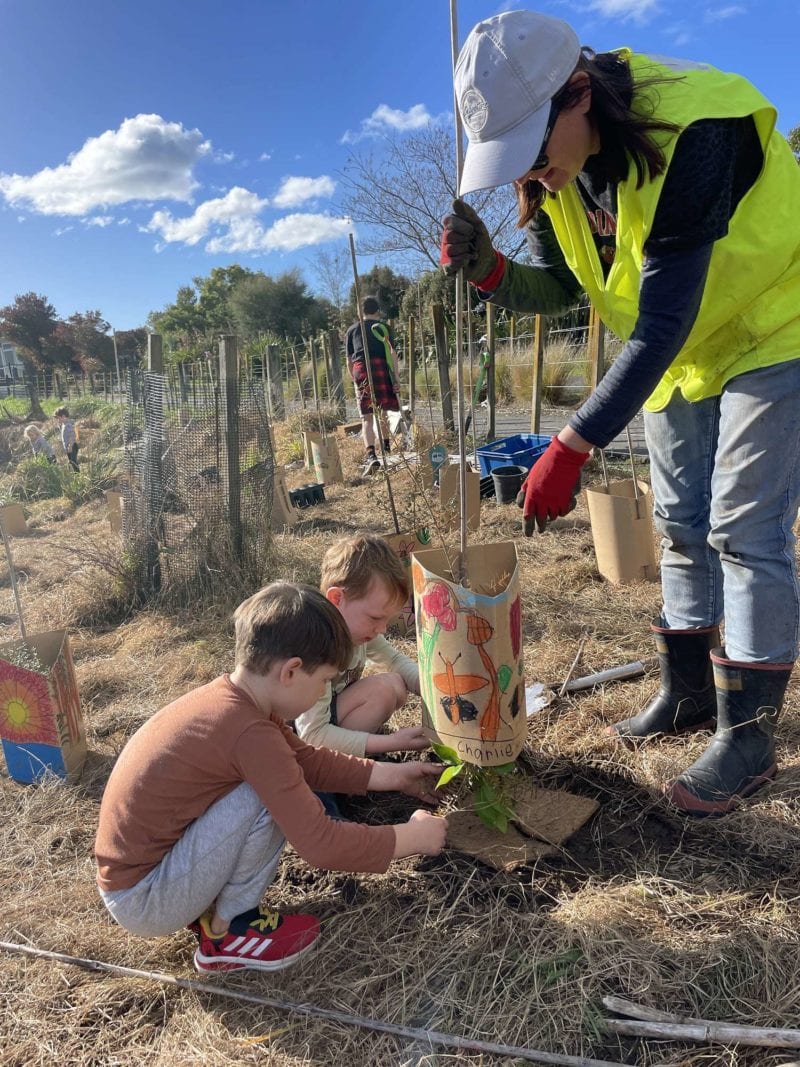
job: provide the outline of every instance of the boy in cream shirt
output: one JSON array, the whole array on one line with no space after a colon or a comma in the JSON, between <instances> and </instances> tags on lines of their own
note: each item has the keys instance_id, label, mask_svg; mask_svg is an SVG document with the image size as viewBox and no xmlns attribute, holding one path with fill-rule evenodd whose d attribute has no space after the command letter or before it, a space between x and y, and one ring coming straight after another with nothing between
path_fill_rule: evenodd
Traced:
<instances>
[{"instance_id":1,"label":"boy in cream shirt","mask_svg":"<svg viewBox=\"0 0 800 1067\"><path fill-rule=\"evenodd\" d=\"M323 594L340 611L352 639L355 650L347 668L333 678L322 698L296 720L295 727L300 737L308 743L360 756L397 751L420 751L430 746L421 726L405 727L388 734L376 733L405 702L410 693L420 694L418 664L393 648L383 635L390 620L399 613L409 594L409 585L403 565L385 541L379 536L360 534L340 539L330 547L323 558L320 587ZM366 663L376 664L383 672L362 677Z\"/></svg>"}]
</instances>

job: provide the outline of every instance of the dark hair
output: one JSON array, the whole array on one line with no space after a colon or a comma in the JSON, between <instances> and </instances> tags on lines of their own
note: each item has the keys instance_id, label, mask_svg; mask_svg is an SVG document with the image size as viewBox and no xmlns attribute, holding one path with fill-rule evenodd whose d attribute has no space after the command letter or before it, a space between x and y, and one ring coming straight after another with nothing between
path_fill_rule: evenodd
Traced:
<instances>
[{"instance_id":1,"label":"dark hair","mask_svg":"<svg viewBox=\"0 0 800 1067\"><path fill-rule=\"evenodd\" d=\"M642 92L665 81L664 77L651 77L637 80L635 87L637 95L637 110L632 109L634 84L628 62L617 53L596 53L585 45L574 71L588 73L591 89L590 113L599 134L601 152L586 165L610 181L621 182L627 175L631 159L636 169L638 188L664 171L667 165L663 150L651 135L656 132L675 132L681 128L673 123L653 117L657 94L647 94ZM516 188L519 211L518 226L523 227L532 219L548 192L539 181L532 179ZM585 92L585 83L572 84L568 81L554 96L553 101L564 111L576 105Z\"/></svg>"},{"instance_id":2,"label":"dark hair","mask_svg":"<svg viewBox=\"0 0 800 1067\"><path fill-rule=\"evenodd\" d=\"M380 304L376 297L372 296L366 296L362 302L362 310L363 314L368 315L374 314L378 312L380 308Z\"/></svg>"},{"instance_id":3,"label":"dark hair","mask_svg":"<svg viewBox=\"0 0 800 1067\"><path fill-rule=\"evenodd\" d=\"M353 649L352 640L341 614L318 590L306 585L284 581L276 581L265 587L239 605L234 614L235 630L235 663L261 674L268 673L273 664L296 656L301 659L303 669L309 673L320 666L331 665L343 672L349 664Z\"/></svg>"},{"instance_id":4,"label":"dark hair","mask_svg":"<svg viewBox=\"0 0 800 1067\"><path fill-rule=\"evenodd\" d=\"M70 418L69 412L66 406L60 406L54 410L54 417L62 417Z\"/></svg>"}]
</instances>

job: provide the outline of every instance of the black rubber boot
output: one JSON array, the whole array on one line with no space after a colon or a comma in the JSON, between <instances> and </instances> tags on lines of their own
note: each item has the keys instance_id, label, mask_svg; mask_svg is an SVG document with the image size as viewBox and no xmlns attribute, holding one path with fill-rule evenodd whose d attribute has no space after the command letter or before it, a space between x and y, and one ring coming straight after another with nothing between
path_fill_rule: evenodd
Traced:
<instances>
[{"instance_id":1,"label":"black rubber boot","mask_svg":"<svg viewBox=\"0 0 800 1067\"><path fill-rule=\"evenodd\" d=\"M752 794L775 776L777 769L774 734L793 664L756 663L729 661L722 648L716 648L711 654L717 695L717 728L713 740L697 761L665 790L667 798L678 808L687 813L700 816L724 814L732 810L740 799Z\"/></svg>"},{"instance_id":2,"label":"black rubber boot","mask_svg":"<svg viewBox=\"0 0 800 1067\"><path fill-rule=\"evenodd\" d=\"M640 713L607 729L607 733L629 742L641 741L657 735L676 734L713 727L716 714L716 699L710 653L720 640L718 627L680 630L665 628L660 618L650 626L654 634L660 669L660 687L656 695Z\"/></svg>"}]
</instances>

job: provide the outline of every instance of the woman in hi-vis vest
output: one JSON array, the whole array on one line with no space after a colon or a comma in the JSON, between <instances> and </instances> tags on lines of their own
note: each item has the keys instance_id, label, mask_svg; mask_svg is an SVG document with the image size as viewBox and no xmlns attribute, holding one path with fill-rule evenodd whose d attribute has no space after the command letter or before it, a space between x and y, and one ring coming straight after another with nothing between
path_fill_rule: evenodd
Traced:
<instances>
[{"instance_id":1,"label":"woman in hi-vis vest","mask_svg":"<svg viewBox=\"0 0 800 1067\"><path fill-rule=\"evenodd\" d=\"M673 805L694 815L722 814L776 775L775 727L798 648L800 610L792 528L800 496L800 168L776 127L776 110L745 78L700 65L620 51L598 54L582 46L566 22L537 13L515 10L488 19L472 29L457 62L454 88L469 142L459 194L514 183L532 265L514 263L495 250L480 217L461 199L444 221L441 261L447 274L462 269L484 298L509 309L558 315L586 291L604 323L626 343L606 375L533 467L523 490L525 534L570 510L580 470L593 446L606 447L643 405L657 526L662 536L662 613L652 626L661 668L661 688L646 709L609 729L627 742L710 727L716 732L700 758L665 789Z\"/></svg>"}]
</instances>

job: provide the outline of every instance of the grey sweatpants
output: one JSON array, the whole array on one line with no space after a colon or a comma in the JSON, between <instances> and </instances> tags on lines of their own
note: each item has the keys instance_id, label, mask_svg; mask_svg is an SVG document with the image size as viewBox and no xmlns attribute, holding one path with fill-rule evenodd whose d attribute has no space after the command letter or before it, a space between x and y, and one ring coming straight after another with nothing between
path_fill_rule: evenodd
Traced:
<instances>
[{"instance_id":1,"label":"grey sweatpants","mask_svg":"<svg viewBox=\"0 0 800 1067\"><path fill-rule=\"evenodd\" d=\"M259 904L266 888L274 879L285 842L283 835L253 789L245 782L214 803L188 827L183 835L155 868L133 887L111 892L100 891L104 903L115 920L128 931L143 937L161 936L174 932L195 920L216 901L216 909L222 919L227 921Z\"/></svg>"}]
</instances>

